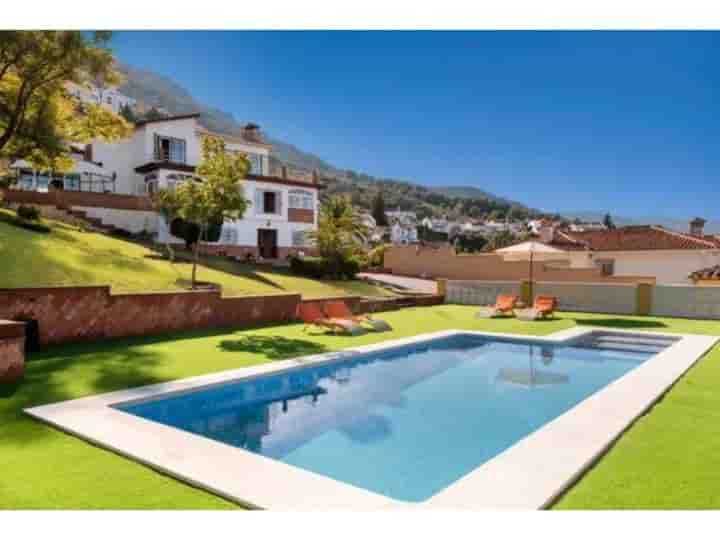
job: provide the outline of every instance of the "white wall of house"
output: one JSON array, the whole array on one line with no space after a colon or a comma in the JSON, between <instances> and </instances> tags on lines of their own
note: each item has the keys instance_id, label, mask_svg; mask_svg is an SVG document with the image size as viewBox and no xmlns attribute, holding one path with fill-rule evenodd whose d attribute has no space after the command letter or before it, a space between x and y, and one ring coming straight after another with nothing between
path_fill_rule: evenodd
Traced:
<instances>
[{"instance_id":1,"label":"white wall of house","mask_svg":"<svg viewBox=\"0 0 720 540\"><path fill-rule=\"evenodd\" d=\"M104 224L110 225L134 233L139 233L145 231L150 233L154 233L158 231L158 221L162 219L155 212L143 211L114 209L93 207L73 206L73 210L77 210L85 212L88 217L102 220Z\"/></svg>"},{"instance_id":2,"label":"white wall of house","mask_svg":"<svg viewBox=\"0 0 720 540\"><path fill-rule=\"evenodd\" d=\"M250 205L241 220L224 223L221 238L218 244L244 246L248 247L257 246L259 228L277 230L277 245L282 248L295 247L303 247L307 241L300 243L300 232L305 233L315 228L317 224L318 194L316 188L305 188L268 182L245 180L242 185L246 199L250 201ZM288 218L288 210L290 206L290 192L298 190L305 192L312 197L312 209L314 213L314 221L310 223L290 222ZM266 213L262 205L262 195L265 191L276 192L279 202L276 213ZM170 235L163 221L158 227L158 242L181 242Z\"/></svg>"},{"instance_id":3,"label":"white wall of house","mask_svg":"<svg viewBox=\"0 0 720 540\"><path fill-rule=\"evenodd\" d=\"M576 252L570 254L570 267L575 268L585 268L599 264L602 260L614 262L614 276L655 276L657 284L686 284L691 282L687 276L693 271L720 263L720 250L646 250L638 251Z\"/></svg>"}]
</instances>

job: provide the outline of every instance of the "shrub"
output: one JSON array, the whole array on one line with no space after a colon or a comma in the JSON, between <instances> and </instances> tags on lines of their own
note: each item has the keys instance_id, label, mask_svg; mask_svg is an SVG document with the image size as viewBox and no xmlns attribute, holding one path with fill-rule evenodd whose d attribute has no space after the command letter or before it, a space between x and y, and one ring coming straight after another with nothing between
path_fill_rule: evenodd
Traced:
<instances>
[{"instance_id":1,"label":"shrub","mask_svg":"<svg viewBox=\"0 0 720 540\"><path fill-rule=\"evenodd\" d=\"M334 262L321 257L307 257L301 258L294 255L289 257L291 271L295 274L318 279L328 278L343 279L353 279L360 270L360 263L355 259L339 262Z\"/></svg>"},{"instance_id":2,"label":"shrub","mask_svg":"<svg viewBox=\"0 0 720 540\"><path fill-rule=\"evenodd\" d=\"M367 259L367 263L370 268L384 268L384 255L388 245L382 244L369 251Z\"/></svg>"},{"instance_id":3,"label":"shrub","mask_svg":"<svg viewBox=\"0 0 720 540\"><path fill-rule=\"evenodd\" d=\"M32 231L42 233L49 233L52 231L50 227L38 221L28 221L8 213L0 212L0 220L10 225Z\"/></svg>"},{"instance_id":4,"label":"shrub","mask_svg":"<svg viewBox=\"0 0 720 540\"><path fill-rule=\"evenodd\" d=\"M38 221L40 218L40 212L37 207L30 205L20 205L16 212L18 216L22 219L30 221Z\"/></svg>"},{"instance_id":5,"label":"shrub","mask_svg":"<svg viewBox=\"0 0 720 540\"><path fill-rule=\"evenodd\" d=\"M197 224L189 222L181 218L174 218L170 224L170 233L174 236L184 240L187 248L189 249L197 242L200 235L200 228ZM217 242L220 238L222 227L222 222L210 223L202 241L213 242Z\"/></svg>"}]
</instances>

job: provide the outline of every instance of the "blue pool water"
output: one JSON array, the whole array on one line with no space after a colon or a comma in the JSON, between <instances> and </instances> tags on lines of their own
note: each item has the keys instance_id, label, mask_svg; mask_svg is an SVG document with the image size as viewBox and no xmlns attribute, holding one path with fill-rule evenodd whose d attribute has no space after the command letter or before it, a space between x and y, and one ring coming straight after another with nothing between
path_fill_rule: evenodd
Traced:
<instances>
[{"instance_id":1,"label":"blue pool water","mask_svg":"<svg viewBox=\"0 0 720 540\"><path fill-rule=\"evenodd\" d=\"M322 366L304 368L137 403L117 406L126 412L197 434L400 500L411 501L425 500L643 362L668 344L617 343L613 338L568 346L555 346L518 340L501 340L469 335L458 335L368 354Z\"/></svg>"}]
</instances>

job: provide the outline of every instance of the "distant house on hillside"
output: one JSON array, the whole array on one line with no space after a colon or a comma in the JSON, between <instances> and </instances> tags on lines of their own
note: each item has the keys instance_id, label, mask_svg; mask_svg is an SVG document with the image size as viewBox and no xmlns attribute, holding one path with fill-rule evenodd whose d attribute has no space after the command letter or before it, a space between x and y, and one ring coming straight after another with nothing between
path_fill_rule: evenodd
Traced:
<instances>
[{"instance_id":1,"label":"distant house on hillside","mask_svg":"<svg viewBox=\"0 0 720 540\"><path fill-rule=\"evenodd\" d=\"M97 104L109 109L116 113L120 112L123 107L128 106L134 109L137 103L135 99L125 95L119 91L118 87L114 86L102 88L92 85L80 85L69 81L66 85L67 91L72 95L85 102Z\"/></svg>"},{"instance_id":2,"label":"distant house on hillside","mask_svg":"<svg viewBox=\"0 0 720 540\"><path fill-rule=\"evenodd\" d=\"M412 244L418 242L417 226L409 224L397 220L390 226L390 239L393 244L398 245Z\"/></svg>"},{"instance_id":3,"label":"distant house on hillside","mask_svg":"<svg viewBox=\"0 0 720 540\"><path fill-rule=\"evenodd\" d=\"M703 234L704 220L697 218L691 222L688 232L678 232L654 225L637 225L621 227L613 230L591 230L582 232L556 229L552 224L546 224L539 232L540 240L552 246L569 251L569 268L585 268L600 267L605 275L620 276L641 276L654 277L659 284L671 284L690 283L689 275L699 269L720 264L720 236Z\"/></svg>"},{"instance_id":4,"label":"distant house on hillside","mask_svg":"<svg viewBox=\"0 0 720 540\"><path fill-rule=\"evenodd\" d=\"M580 222L570 224L569 228L571 232L599 231L607 230L607 226L600 222Z\"/></svg>"}]
</instances>

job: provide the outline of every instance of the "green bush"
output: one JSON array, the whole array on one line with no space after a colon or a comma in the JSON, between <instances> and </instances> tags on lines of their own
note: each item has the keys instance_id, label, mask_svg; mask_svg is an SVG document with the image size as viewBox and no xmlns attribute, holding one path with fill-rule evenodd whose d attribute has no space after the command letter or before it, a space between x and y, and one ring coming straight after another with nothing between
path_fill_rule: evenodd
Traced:
<instances>
[{"instance_id":1,"label":"green bush","mask_svg":"<svg viewBox=\"0 0 720 540\"><path fill-rule=\"evenodd\" d=\"M30 205L20 205L16 212L19 218L29 221L38 221L40 218L40 212L37 207Z\"/></svg>"},{"instance_id":2,"label":"green bush","mask_svg":"<svg viewBox=\"0 0 720 540\"><path fill-rule=\"evenodd\" d=\"M341 279L353 279L360 270L360 263L355 259L339 262L333 262L320 257L303 257L291 256L289 258L291 271L295 274L318 279L328 278Z\"/></svg>"},{"instance_id":3,"label":"green bush","mask_svg":"<svg viewBox=\"0 0 720 540\"><path fill-rule=\"evenodd\" d=\"M181 218L175 218L170 224L170 233L174 236L184 240L187 248L190 249L197 241L200 235L200 227L194 223L186 221ZM222 225L222 221L209 224L203 241L212 242L217 242L221 235Z\"/></svg>"},{"instance_id":4,"label":"green bush","mask_svg":"<svg viewBox=\"0 0 720 540\"><path fill-rule=\"evenodd\" d=\"M384 255L388 245L382 244L372 249L368 254L367 259L367 263L368 267L373 268L384 268Z\"/></svg>"},{"instance_id":5,"label":"green bush","mask_svg":"<svg viewBox=\"0 0 720 540\"><path fill-rule=\"evenodd\" d=\"M0 220L10 225L32 231L42 233L50 233L52 228L39 221L29 221L5 212L0 212Z\"/></svg>"}]
</instances>

